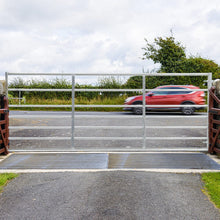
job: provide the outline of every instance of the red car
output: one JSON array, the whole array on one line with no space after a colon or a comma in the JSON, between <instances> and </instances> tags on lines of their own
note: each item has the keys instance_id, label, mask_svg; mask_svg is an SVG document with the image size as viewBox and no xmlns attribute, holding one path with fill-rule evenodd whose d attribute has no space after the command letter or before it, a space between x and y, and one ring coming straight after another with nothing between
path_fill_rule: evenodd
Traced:
<instances>
[{"instance_id":1,"label":"red car","mask_svg":"<svg viewBox=\"0 0 220 220\"><path fill-rule=\"evenodd\" d=\"M205 95L203 91L190 91L193 89L198 89L200 88L195 86L189 85L190 86L182 85L181 86L175 85L169 85L165 86L160 86L154 89L166 90L164 91L153 91L146 93L145 99L146 103L146 110L178 110L182 111L182 113L186 115L190 115L193 114L196 109L200 109L203 107L178 107L180 106L173 108L175 107L147 107L147 105L204 105L205 103L205 98L204 100ZM138 115L142 114L142 107L129 107L129 105L141 105L143 100L143 96L139 94L139 96L128 97L125 101L124 105L128 105L123 109L126 110L133 111L133 113Z\"/></svg>"}]
</instances>

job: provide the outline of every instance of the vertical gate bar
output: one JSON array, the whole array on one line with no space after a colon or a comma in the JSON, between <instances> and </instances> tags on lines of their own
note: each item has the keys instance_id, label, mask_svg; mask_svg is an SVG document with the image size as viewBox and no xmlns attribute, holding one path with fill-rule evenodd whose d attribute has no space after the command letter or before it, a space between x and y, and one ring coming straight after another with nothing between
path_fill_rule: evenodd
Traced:
<instances>
[{"instance_id":1,"label":"vertical gate bar","mask_svg":"<svg viewBox=\"0 0 220 220\"><path fill-rule=\"evenodd\" d=\"M143 148L146 148L146 123L145 119L146 115L146 102L145 98L146 88L146 79L145 81L146 77L144 73L142 77L143 80L142 85L143 83L142 87L143 85L143 101L142 105L143 109L142 108L143 123Z\"/></svg>"},{"instance_id":2,"label":"vertical gate bar","mask_svg":"<svg viewBox=\"0 0 220 220\"><path fill-rule=\"evenodd\" d=\"M19 105L21 105L21 91L19 89Z\"/></svg>"},{"instance_id":3,"label":"vertical gate bar","mask_svg":"<svg viewBox=\"0 0 220 220\"><path fill-rule=\"evenodd\" d=\"M210 93L209 89L210 90L212 86L212 73L208 73L208 77L207 90L208 90L207 93L207 106L208 104L207 111L207 150L209 150L209 128L210 130L209 123L209 103L210 105L209 101L209 97Z\"/></svg>"},{"instance_id":4,"label":"vertical gate bar","mask_svg":"<svg viewBox=\"0 0 220 220\"><path fill-rule=\"evenodd\" d=\"M208 126L209 134L209 142L208 151L209 153L213 153L213 149L211 149L213 137L213 127L214 129L213 122L213 114L209 113L208 112L209 122ZM209 93L210 98L209 96L209 110L214 107L214 100L210 95ZM212 89L210 92L212 93Z\"/></svg>"},{"instance_id":5,"label":"vertical gate bar","mask_svg":"<svg viewBox=\"0 0 220 220\"><path fill-rule=\"evenodd\" d=\"M74 119L75 113L75 75L72 75L72 131L71 142L71 146L73 150L74 148L74 123L75 117Z\"/></svg>"}]
</instances>

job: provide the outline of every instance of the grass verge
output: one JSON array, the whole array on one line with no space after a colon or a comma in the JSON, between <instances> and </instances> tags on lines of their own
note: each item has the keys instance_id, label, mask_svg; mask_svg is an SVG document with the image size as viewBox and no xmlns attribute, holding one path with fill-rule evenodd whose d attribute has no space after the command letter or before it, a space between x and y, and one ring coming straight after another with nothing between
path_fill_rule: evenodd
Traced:
<instances>
[{"instance_id":1,"label":"grass verge","mask_svg":"<svg viewBox=\"0 0 220 220\"><path fill-rule=\"evenodd\" d=\"M4 174L0 174L0 193L3 189L3 188L9 181L18 176L18 174L10 173L2 173Z\"/></svg>"},{"instance_id":2,"label":"grass verge","mask_svg":"<svg viewBox=\"0 0 220 220\"><path fill-rule=\"evenodd\" d=\"M75 98L75 104L78 105L123 105L124 101L127 97L128 96L119 96L121 97L117 97L109 98L109 97L89 99L85 98ZM50 99L36 98L32 98L30 99L26 99L26 101L25 105L72 105L71 100L63 99L58 99L54 98ZM32 111L40 110L51 111L49 110L58 111L71 111L71 108L65 107L50 108L44 107L18 107L14 108L9 108L12 110L28 110ZM123 108L113 107L82 107L80 108L75 108L76 111L103 111L107 112L112 111L122 111ZM18 104L18 100L10 100L10 104Z\"/></svg>"},{"instance_id":3,"label":"grass verge","mask_svg":"<svg viewBox=\"0 0 220 220\"><path fill-rule=\"evenodd\" d=\"M211 201L215 204L217 208L220 208L220 172L216 173L203 173L202 176L202 180L204 181L205 185L205 190L208 194L210 197Z\"/></svg>"}]
</instances>

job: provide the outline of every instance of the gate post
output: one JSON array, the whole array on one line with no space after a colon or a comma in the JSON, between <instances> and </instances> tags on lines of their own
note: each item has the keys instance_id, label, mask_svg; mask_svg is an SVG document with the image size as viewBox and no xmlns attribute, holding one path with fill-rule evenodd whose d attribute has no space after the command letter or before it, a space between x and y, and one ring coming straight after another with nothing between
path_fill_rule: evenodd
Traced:
<instances>
[{"instance_id":1,"label":"gate post","mask_svg":"<svg viewBox=\"0 0 220 220\"><path fill-rule=\"evenodd\" d=\"M210 101L210 91L212 87L212 73L208 73L207 88L207 106L208 104L207 111L207 149L209 152L210 144L211 143L210 140L211 140L210 137L210 129L211 129L210 125L210 121L214 120L213 119L213 114L211 117L209 113L209 112L211 104L211 103L213 100L212 98Z\"/></svg>"},{"instance_id":2,"label":"gate post","mask_svg":"<svg viewBox=\"0 0 220 220\"><path fill-rule=\"evenodd\" d=\"M220 145L219 141L220 137L220 79L218 79L213 82L213 87L208 91L210 91L209 110L209 153L213 154L214 153L220 153Z\"/></svg>"},{"instance_id":3,"label":"gate post","mask_svg":"<svg viewBox=\"0 0 220 220\"><path fill-rule=\"evenodd\" d=\"M8 103L8 99L6 95L8 90L7 91L8 85L7 87L8 82L6 77L6 81L1 81L0 84L0 153L8 154L9 142L9 114Z\"/></svg>"}]
</instances>

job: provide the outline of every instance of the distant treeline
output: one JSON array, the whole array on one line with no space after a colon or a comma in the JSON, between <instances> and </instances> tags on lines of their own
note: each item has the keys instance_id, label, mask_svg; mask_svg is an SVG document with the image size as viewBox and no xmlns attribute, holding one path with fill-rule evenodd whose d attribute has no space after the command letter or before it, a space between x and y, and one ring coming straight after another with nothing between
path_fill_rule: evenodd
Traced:
<instances>
[{"instance_id":1,"label":"distant treeline","mask_svg":"<svg viewBox=\"0 0 220 220\"><path fill-rule=\"evenodd\" d=\"M205 88L204 83L207 77L203 76L147 76L146 79L146 89L152 89L158 86L165 85L193 85L197 86L201 88ZM119 78L110 76L112 77L104 77L98 81L97 85L84 85L76 84L74 88L81 89L142 89L142 76L136 76L130 77L125 83ZM9 88L44 89L72 89L72 82L64 78L59 78L48 80L44 79L40 80L33 79L28 81L21 78L16 78L9 84ZM71 99L72 93L64 91L62 92L51 92L25 91L21 91L21 97L25 97L27 99L35 98L52 99L64 99L66 100ZM117 97L125 94L125 95L129 96L137 94L136 92L88 92L84 92L75 92L75 97L81 100L81 98L90 100L96 98ZM18 91L10 91L9 94L14 97L18 97Z\"/></svg>"}]
</instances>

